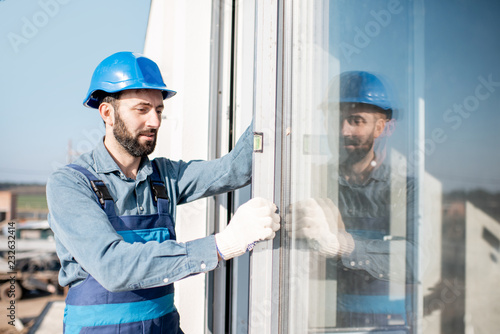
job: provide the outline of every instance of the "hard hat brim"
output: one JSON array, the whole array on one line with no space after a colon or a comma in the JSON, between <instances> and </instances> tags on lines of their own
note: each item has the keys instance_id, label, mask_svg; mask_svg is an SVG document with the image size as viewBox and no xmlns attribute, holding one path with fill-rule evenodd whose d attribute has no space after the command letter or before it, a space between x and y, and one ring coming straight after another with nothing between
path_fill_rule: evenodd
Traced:
<instances>
[{"instance_id":1,"label":"hard hat brim","mask_svg":"<svg viewBox=\"0 0 500 334\"><path fill-rule=\"evenodd\" d=\"M89 91L83 103L86 107L94 109L98 109L102 101L102 99L100 96L104 95L107 93L111 94L116 93L127 90L142 89L148 89L157 90L161 91L163 96L163 101L170 98L177 94L177 92L166 88L167 87L156 87L145 85L133 85L133 87L127 87L123 89L117 89L107 90L101 89L97 90ZM95 93L100 91L104 93L99 95L99 98Z\"/></svg>"}]
</instances>

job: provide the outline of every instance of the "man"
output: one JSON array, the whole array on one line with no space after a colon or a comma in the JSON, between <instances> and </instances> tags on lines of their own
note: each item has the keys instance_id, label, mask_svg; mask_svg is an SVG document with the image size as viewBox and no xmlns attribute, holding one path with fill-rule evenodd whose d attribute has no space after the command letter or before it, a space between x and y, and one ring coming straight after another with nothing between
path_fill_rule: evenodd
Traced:
<instances>
[{"instance_id":1,"label":"man","mask_svg":"<svg viewBox=\"0 0 500 334\"><path fill-rule=\"evenodd\" d=\"M335 260L330 260L327 270L329 277L337 279L337 327L385 327L391 325L405 326L406 322L405 291L405 281L410 275L405 252L411 252L411 244L404 240L405 236L397 235L392 222L402 223L398 230L406 230L407 181L405 177L391 177L391 166L384 162L386 155L382 139L389 134L393 126L394 103L388 85L374 74L362 71L343 72L330 86L327 102L323 105L328 117L340 119L340 137L330 137L330 146L339 145L339 161L329 165L328 199L311 199L295 205L297 235L308 239L313 247L322 254ZM338 198L338 207L329 198Z\"/></svg>"},{"instance_id":2,"label":"man","mask_svg":"<svg viewBox=\"0 0 500 334\"><path fill-rule=\"evenodd\" d=\"M175 242L175 215L176 205L239 188L249 183L251 175L252 135L249 128L231 152L220 159L212 161L171 161L162 157L151 161L146 157L154 150L165 100L176 94L166 88L156 63L141 55L129 52L119 52L103 60L95 70L84 105L98 110L105 124L105 136L93 151L82 155L76 162L57 171L49 179L47 185L47 198L50 212L49 223L55 235L58 255L62 266L59 277L61 286L70 286L66 302L64 325L66 333L181 333L178 314L173 303L173 282L192 275L213 270L221 258L226 260L245 253L254 242L273 238L280 225L275 204L260 198L253 199L239 208L227 228L218 234L185 243Z\"/></svg>"}]
</instances>

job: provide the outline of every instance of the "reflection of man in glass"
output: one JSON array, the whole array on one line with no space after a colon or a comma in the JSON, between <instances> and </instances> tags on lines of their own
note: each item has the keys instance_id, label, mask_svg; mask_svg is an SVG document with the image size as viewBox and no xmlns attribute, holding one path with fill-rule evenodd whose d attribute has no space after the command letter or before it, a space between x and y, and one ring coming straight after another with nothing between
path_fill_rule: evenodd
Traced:
<instances>
[{"instance_id":1,"label":"reflection of man in glass","mask_svg":"<svg viewBox=\"0 0 500 334\"><path fill-rule=\"evenodd\" d=\"M392 109L382 82L375 76L367 72L345 72L340 77L340 128L341 133L340 140L340 171L346 181L356 184L363 184L370 176L377 165L374 150L375 139L381 136L385 128L386 122L392 118Z\"/></svg>"},{"instance_id":2,"label":"reflection of man in glass","mask_svg":"<svg viewBox=\"0 0 500 334\"><path fill-rule=\"evenodd\" d=\"M337 281L337 327L381 327L406 324L405 282L407 278L406 254L409 250L406 241L406 177L391 176L391 166L387 164L385 150L380 141L389 134L389 129L393 124L393 103L388 85L374 74L360 71L343 72L332 82L324 109L330 125L329 143L331 148L339 147L339 160L328 167L328 199L310 199L294 205L296 237L305 237L317 251L329 258L327 271L329 278ZM334 199L338 199L338 207L334 205ZM339 128L336 127L336 120L340 121ZM340 132L340 138L335 135Z\"/></svg>"},{"instance_id":3,"label":"reflection of man in glass","mask_svg":"<svg viewBox=\"0 0 500 334\"><path fill-rule=\"evenodd\" d=\"M352 253L343 255L337 269L338 294L337 317L337 326L380 326L405 323L405 301L404 296L405 264L405 244L392 235L391 226L391 205L393 215L398 212L396 205L406 206L406 200L401 201L395 200L396 196L406 196L406 191L391 194L391 181L390 166L384 162L384 148L375 153L375 142L387 133L387 123L392 119L393 109L389 87L377 76L367 72L353 71L341 73L339 80L340 151L338 181L338 207L347 231L354 238L354 247ZM392 189L404 189L406 180L401 180L401 187L393 185ZM336 194L330 194L334 199Z\"/></svg>"}]
</instances>

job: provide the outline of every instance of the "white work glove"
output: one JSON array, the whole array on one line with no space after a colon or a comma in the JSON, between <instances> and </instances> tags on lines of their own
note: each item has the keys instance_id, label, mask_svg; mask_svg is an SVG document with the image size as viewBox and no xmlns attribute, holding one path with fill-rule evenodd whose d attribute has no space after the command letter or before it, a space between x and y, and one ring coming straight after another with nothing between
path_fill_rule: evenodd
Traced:
<instances>
[{"instance_id":1,"label":"white work glove","mask_svg":"<svg viewBox=\"0 0 500 334\"><path fill-rule=\"evenodd\" d=\"M299 239L306 239L311 248L326 256L333 256L350 254L354 248L354 242L352 236L345 231L345 226L339 211L333 202L327 198L310 198L298 202L291 205L289 209L292 216L291 222L287 227L291 237Z\"/></svg>"},{"instance_id":2,"label":"white work glove","mask_svg":"<svg viewBox=\"0 0 500 334\"><path fill-rule=\"evenodd\" d=\"M227 227L221 232L216 234L215 238L218 251L222 258L226 260L243 254L252 247L255 242L274 238L276 232L280 227L280 216L276 213L277 209L275 204L263 198L254 198L239 207Z\"/></svg>"}]
</instances>

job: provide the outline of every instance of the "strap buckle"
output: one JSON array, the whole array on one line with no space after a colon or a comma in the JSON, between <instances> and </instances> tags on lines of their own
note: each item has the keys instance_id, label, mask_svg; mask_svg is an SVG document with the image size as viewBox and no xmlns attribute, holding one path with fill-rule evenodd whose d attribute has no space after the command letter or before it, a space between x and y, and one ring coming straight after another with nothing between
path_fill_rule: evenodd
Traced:
<instances>
[{"instance_id":1,"label":"strap buckle","mask_svg":"<svg viewBox=\"0 0 500 334\"><path fill-rule=\"evenodd\" d=\"M151 181L151 186L153 191L154 199L157 202L159 198L168 200L169 199L165 186L161 183L157 183L153 181Z\"/></svg>"},{"instance_id":2,"label":"strap buckle","mask_svg":"<svg viewBox=\"0 0 500 334\"><path fill-rule=\"evenodd\" d=\"M100 202L102 206L104 206L106 200L113 200L113 198L110 194L107 187L106 186L101 180L91 180L90 182L93 189L99 199L99 203ZM97 184L100 183L102 184Z\"/></svg>"}]
</instances>

